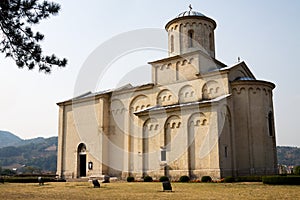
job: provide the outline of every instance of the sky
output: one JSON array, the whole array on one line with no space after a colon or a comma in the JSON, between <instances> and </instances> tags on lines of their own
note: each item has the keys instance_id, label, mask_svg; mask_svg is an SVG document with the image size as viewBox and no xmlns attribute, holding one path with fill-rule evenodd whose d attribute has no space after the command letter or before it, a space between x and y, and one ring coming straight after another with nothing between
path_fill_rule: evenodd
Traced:
<instances>
[{"instance_id":1,"label":"sky","mask_svg":"<svg viewBox=\"0 0 300 200\"><path fill-rule=\"evenodd\" d=\"M273 90L277 145L300 146L300 128L298 124L300 108L297 104L300 100L300 68L297 60L300 55L300 28L299 24L300 14L300 1L292 0L285 1L257 0L250 1L232 0L225 1L219 0L192 0L188 1L178 0L148 0L113 0L109 1L95 0L77 1L53 0L61 5L61 10L59 14L42 22L33 28L45 34L45 38L41 45L46 55L54 53L59 57L65 57L69 60L66 68L54 68L51 74L46 75L35 70L18 69L12 60L0 55L0 130L9 131L24 139L39 137L49 137L58 135L58 107L55 103L73 98L75 85L83 65L92 52L103 43L120 34L137 29L158 28L163 29L166 23L182 12L188 10L188 4L192 5L194 11L198 11L218 22L215 32L216 58L229 66L237 62L238 56L245 62L257 78L275 83L277 87ZM167 52L147 51L133 53L114 62L114 67L120 71L139 73L141 68L150 68L147 62L166 57ZM143 76L138 75L134 80L127 77L123 78L121 73L122 84L129 80L136 84L150 81L150 74ZM109 74L115 72L108 72L108 77L106 81L98 83L97 90L115 87L117 83L113 82ZM164 44L167 46L167 39Z\"/></svg>"}]
</instances>

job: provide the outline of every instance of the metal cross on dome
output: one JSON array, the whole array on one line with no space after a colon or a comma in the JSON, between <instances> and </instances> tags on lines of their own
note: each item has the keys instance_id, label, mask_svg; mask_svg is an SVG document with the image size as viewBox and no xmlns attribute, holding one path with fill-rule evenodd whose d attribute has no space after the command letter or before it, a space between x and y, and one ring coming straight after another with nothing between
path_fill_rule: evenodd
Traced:
<instances>
[{"instance_id":1,"label":"metal cross on dome","mask_svg":"<svg viewBox=\"0 0 300 200\"><path fill-rule=\"evenodd\" d=\"M190 12L192 10L192 6L193 5L189 4Z\"/></svg>"}]
</instances>

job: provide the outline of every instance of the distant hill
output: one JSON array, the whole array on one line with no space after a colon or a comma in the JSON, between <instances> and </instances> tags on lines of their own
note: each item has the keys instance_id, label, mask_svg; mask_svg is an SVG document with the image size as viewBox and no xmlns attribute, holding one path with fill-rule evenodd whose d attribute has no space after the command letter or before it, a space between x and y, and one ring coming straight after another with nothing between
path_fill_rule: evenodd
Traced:
<instances>
[{"instance_id":1,"label":"distant hill","mask_svg":"<svg viewBox=\"0 0 300 200\"><path fill-rule=\"evenodd\" d=\"M300 148L296 147L282 146L278 146L277 148L277 152L278 164L290 166L300 166Z\"/></svg>"},{"instance_id":2,"label":"distant hill","mask_svg":"<svg viewBox=\"0 0 300 200\"><path fill-rule=\"evenodd\" d=\"M24 140L10 132L6 131L1 131L0 129L0 148L4 147L15 146L22 146L27 144L36 143L34 144L44 142L45 138L41 137L34 138L32 139L28 139Z\"/></svg>"},{"instance_id":3,"label":"distant hill","mask_svg":"<svg viewBox=\"0 0 300 200\"><path fill-rule=\"evenodd\" d=\"M5 131L0 131L0 167L7 169L18 168L19 170L30 169L36 169L42 171L49 171L56 172L57 148L57 143L58 138L56 137L45 138L41 137L25 140L22 139L9 132Z\"/></svg>"},{"instance_id":4,"label":"distant hill","mask_svg":"<svg viewBox=\"0 0 300 200\"><path fill-rule=\"evenodd\" d=\"M1 131L0 129L0 148L8 146L12 146L16 145L24 140L22 140L22 139L15 135L7 131Z\"/></svg>"}]
</instances>

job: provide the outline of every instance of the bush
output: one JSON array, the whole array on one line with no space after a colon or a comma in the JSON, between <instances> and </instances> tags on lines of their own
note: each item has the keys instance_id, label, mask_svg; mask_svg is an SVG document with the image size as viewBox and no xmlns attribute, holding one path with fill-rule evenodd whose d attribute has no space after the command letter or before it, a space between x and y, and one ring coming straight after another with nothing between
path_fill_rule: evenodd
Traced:
<instances>
[{"instance_id":1,"label":"bush","mask_svg":"<svg viewBox=\"0 0 300 200\"><path fill-rule=\"evenodd\" d=\"M201 178L201 182L212 182L212 178L209 176L204 176Z\"/></svg>"},{"instance_id":2,"label":"bush","mask_svg":"<svg viewBox=\"0 0 300 200\"><path fill-rule=\"evenodd\" d=\"M184 175L185 176L181 176L179 180L181 182L189 182L190 180L190 178L188 176Z\"/></svg>"},{"instance_id":3,"label":"bush","mask_svg":"<svg viewBox=\"0 0 300 200\"><path fill-rule=\"evenodd\" d=\"M163 176L161 177L160 177L159 181L162 182L169 181L169 178L167 176Z\"/></svg>"},{"instance_id":4,"label":"bush","mask_svg":"<svg viewBox=\"0 0 300 200\"><path fill-rule=\"evenodd\" d=\"M295 166L293 170L293 173L296 175L300 175L300 166Z\"/></svg>"},{"instance_id":5,"label":"bush","mask_svg":"<svg viewBox=\"0 0 300 200\"><path fill-rule=\"evenodd\" d=\"M300 176L265 176L261 178L263 179L262 180L264 184L282 185L300 185Z\"/></svg>"},{"instance_id":6,"label":"bush","mask_svg":"<svg viewBox=\"0 0 300 200\"><path fill-rule=\"evenodd\" d=\"M145 176L144 178L144 182L153 182L153 178L150 176Z\"/></svg>"},{"instance_id":7,"label":"bush","mask_svg":"<svg viewBox=\"0 0 300 200\"><path fill-rule=\"evenodd\" d=\"M234 177L230 176L226 177L224 179L225 184L226 183L230 183L235 182L235 181Z\"/></svg>"},{"instance_id":8,"label":"bush","mask_svg":"<svg viewBox=\"0 0 300 200\"><path fill-rule=\"evenodd\" d=\"M13 183L38 183L38 181L37 177L8 177L4 178L5 183L6 182ZM43 182L56 182L57 180L52 178L46 177L42 177Z\"/></svg>"},{"instance_id":9,"label":"bush","mask_svg":"<svg viewBox=\"0 0 300 200\"><path fill-rule=\"evenodd\" d=\"M260 176L242 176L237 178L237 182L260 182L262 181L262 177Z\"/></svg>"},{"instance_id":10,"label":"bush","mask_svg":"<svg viewBox=\"0 0 300 200\"><path fill-rule=\"evenodd\" d=\"M130 176L128 177L127 178L127 182L134 182L135 178L134 180L134 177Z\"/></svg>"}]
</instances>

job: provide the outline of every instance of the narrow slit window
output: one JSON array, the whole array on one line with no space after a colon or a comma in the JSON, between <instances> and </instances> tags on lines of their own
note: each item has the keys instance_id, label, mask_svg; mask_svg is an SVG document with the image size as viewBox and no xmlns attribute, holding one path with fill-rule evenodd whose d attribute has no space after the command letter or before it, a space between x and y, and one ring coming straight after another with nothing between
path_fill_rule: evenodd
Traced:
<instances>
[{"instance_id":1,"label":"narrow slit window","mask_svg":"<svg viewBox=\"0 0 300 200\"><path fill-rule=\"evenodd\" d=\"M273 113L271 112L269 112L268 117L268 122L269 132L269 136L274 136L273 123Z\"/></svg>"},{"instance_id":2,"label":"narrow slit window","mask_svg":"<svg viewBox=\"0 0 300 200\"><path fill-rule=\"evenodd\" d=\"M166 149L165 148L161 148L161 161L166 161Z\"/></svg>"},{"instance_id":3,"label":"narrow slit window","mask_svg":"<svg viewBox=\"0 0 300 200\"><path fill-rule=\"evenodd\" d=\"M193 47L194 30L193 32L193 30L189 30L188 33L188 45L189 49L191 47Z\"/></svg>"},{"instance_id":4,"label":"narrow slit window","mask_svg":"<svg viewBox=\"0 0 300 200\"><path fill-rule=\"evenodd\" d=\"M171 39L171 52L174 52L174 36L172 34Z\"/></svg>"},{"instance_id":5,"label":"narrow slit window","mask_svg":"<svg viewBox=\"0 0 300 200\"><path fill-rule=\"evenodd\" d=\"M210 45L209 43L210 47L210 50L213 51L214 47L213 48L214 44L213 46L213 40L212 33L210 33L209 36L209 41Z\"/></svg>"}]
</instances>

